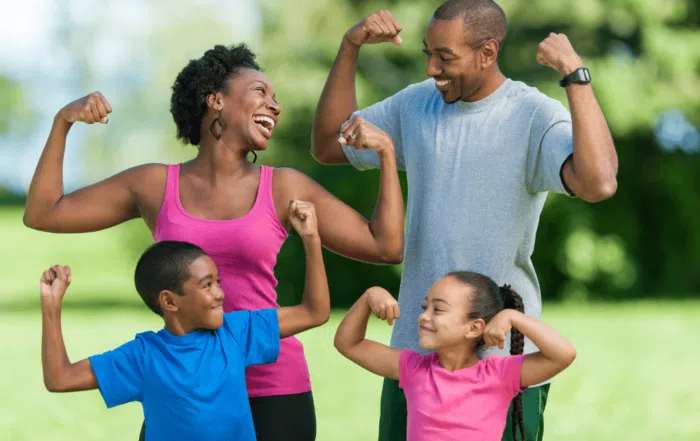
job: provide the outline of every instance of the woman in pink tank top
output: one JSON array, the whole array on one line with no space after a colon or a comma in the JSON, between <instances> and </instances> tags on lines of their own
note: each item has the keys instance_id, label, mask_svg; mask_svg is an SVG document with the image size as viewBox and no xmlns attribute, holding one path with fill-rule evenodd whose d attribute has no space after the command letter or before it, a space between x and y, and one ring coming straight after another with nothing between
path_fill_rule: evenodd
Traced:
<instances>
[{"instance_id":1,"label":"woman in pink tank top","mask_svg":"<svg viewBox=\"0 0 700 441\"><path fill-rule=\"evenodd\" d=\"M315 204L320 235L325 248L350 258L373 263L397 263L403 259L403 201L397 171L393 142L388 134L357 118L339 130L346 144L377 151L381 162L380 192L373 218L368 221L305 175L292 169L274 169L248 161L248 153L266 149L282 112L269 81L261 72L251 51L243 44L230 47L217 46L189 64L180 72L173 86L171 110L177 129L177 137L187 144L198 146L198 154L191 161L176 165L148 164L135 167L67 195L63 193L62 164L68 131L74 122L106 123L112 110L107 101L98 91L67 105L58 112L29 190L24 222L29 228L60 233L75 233L105 229L137 217L143 218L156 241L175 240L191 242L203 248L217 264L226 298L225 311L277 307L274 270L278 253L290 230L288 207L291 200L306 200ZM246 373L249 396L258 440L293 441L315 440L316 423L308 369L301 343L295 338L282 340L279 360L273 364L251 368Z\"/></svg>"}]
</instances>

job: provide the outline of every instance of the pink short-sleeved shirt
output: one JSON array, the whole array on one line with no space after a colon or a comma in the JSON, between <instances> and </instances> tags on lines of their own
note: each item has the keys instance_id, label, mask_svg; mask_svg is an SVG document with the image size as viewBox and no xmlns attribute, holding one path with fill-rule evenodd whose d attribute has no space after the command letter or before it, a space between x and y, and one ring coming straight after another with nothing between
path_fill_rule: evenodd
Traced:
<instances>
[{"instance_id":1,"label":"pink short-sleeved shirt","mask_svg":"<svg viewBox=\"0 0 700 441\"><path fill-rule=\"evenodd\" d=\"M504 356L492 355L479 361L476 365L451 372L441 367L437 353L422 355L410 350L402 350L400 358L400 378L399 385L404 391L406 397L408 413L407 432L407 441L500 441L504 430L509 406L513 398L525 389L520 387L520 376L524 355L514 356Z\"/></svg>"}]
</instances>

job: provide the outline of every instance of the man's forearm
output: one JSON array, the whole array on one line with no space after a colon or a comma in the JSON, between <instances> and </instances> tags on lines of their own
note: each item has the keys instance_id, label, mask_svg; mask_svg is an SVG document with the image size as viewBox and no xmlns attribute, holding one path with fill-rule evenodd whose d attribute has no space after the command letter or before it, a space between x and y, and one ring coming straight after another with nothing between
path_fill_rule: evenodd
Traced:
<instances>
[{"instance_id":1,"label":"man's forearm","mask_svg":"<svg viewBox=\"0 0 700 441\"><path fill-rule=\"evenodd\" d=\"M345 159L337 140L341 125L346 121L357 108L355 85L355 79L358 55L360 47L348 42L344 39L323 90L317 107L312 130L312 153L318 160L323 161L337 156L337 159Z\"/></svg>"},{"instance_id":2,"label":"man's forearm","mask_svg":"<svg viewBox=\"0 0 700 441\"><path fill-rule=\"evenodd\" d=\"M572 167L578 187L575 191L579 197L592 200L600 200L608 198L615 193L617 185L616 177L618 166L618 159L612 137L604 115L595 96L591 85L572 84L566 87L572 118L574 151Z\"/></svg>"}]
</instances>

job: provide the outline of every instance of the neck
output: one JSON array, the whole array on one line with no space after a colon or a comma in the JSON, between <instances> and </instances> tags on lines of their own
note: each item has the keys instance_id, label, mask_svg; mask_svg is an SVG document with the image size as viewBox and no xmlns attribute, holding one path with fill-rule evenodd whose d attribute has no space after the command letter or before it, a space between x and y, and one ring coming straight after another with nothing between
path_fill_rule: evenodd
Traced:
<instances>
[{"instance_id":1,"label":"neck","mask_svg":"<svg viewBox=\"0 0 700 441\"><path fill-rule=\"evenodd\" d=\"M496 91L504 82L506 78L500 71L500 70L496 64L494 64L487 73L481 86L471 95L464 99L464 101L471 102L478 101L487 97Z\"/></svg>"},{"instance_id":2,"label":"neck","mask_svg":"<svg viewBox=\"0 0 700 441\"><path fill-rule=\"evenodd\" d=\"M172 334L176 336L182 336L189 333L193 331L194 329L187 325L181 322L180 318L170 315L164 315L165 329Z\"/></svg>"},{"instance_id":3,"label":"neck","mask_svg":"<svg viewBox=\"0 0 700 441\"><path fill-rule=\"evenodd\" d=\"M199 152L196 157L191 163L191 167L201 173L196 173L203 176L207 176L214 180L219 176L227 176L238 175L246 173L251 170L252 163L247 158L251 147L245 147L242 142L231 138L234 134L224 132L221 138L217 140L207 130L203 133L200 145Z\"/></svg>"},{"instance_id":4,"label":"neck","mask_svg":"<svg viewBox=\"0 0 700 441\"><path fill-rule=\"evenodd\" d=\"M449 371L454 371L473 366L479 361L475 350L464 345L457 346L459 347L447 348L438 350L439 362L441 367Z\"/></svg>"}]
</instances>

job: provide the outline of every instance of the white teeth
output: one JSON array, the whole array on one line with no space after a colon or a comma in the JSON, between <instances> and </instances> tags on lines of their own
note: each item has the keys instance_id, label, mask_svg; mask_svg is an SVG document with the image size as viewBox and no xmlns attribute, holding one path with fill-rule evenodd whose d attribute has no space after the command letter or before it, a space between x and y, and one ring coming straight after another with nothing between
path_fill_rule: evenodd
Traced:
<instances>
[{"instance_id":1,"label":"white teeth","mask_svg":"<svg viewBox=\"0 0 700 441\"><path fill-rule=\"evenodd\" d=\"M267 130L268 132L275 127L275 123L273 119L269 117L265 116L255 116L254 115L253 120L258 123L261 123L261 126Z\"/></svg>"},{"instance_id":2,"label":"white teeth","mask_svg":"<svg viewBox=\"0 0 700 441\"><path fill-rule=\"evenodd\" d=\"M437 80L436 78L435 83L438 87L441 87L446 85L452 81L450 80Z\"/></svg>"}]
</instances>

